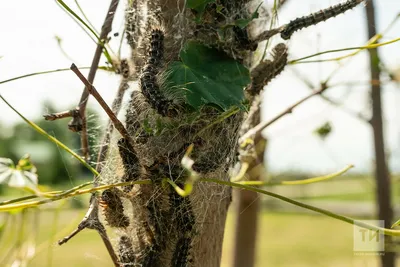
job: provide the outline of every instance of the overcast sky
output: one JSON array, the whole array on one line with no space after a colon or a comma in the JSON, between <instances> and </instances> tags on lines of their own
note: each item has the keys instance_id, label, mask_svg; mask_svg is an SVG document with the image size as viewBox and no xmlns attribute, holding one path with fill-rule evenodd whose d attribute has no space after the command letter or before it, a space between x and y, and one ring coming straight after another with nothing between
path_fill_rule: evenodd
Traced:
<instances>
[{"instance_id":1,"label":"overcast sky","mask_svg":"<svg viewBox=\"0 0 400 267\"><path fill-rule=\"evenodd\" d=\"M309 171L320 174L340 169L347 164L355 164L358 172L371 170L373 159L372 132L369 125L328 104L316 97L295 110L293 114L286 117L267 129L266 134L269 138L268 165L271 171L298 170ZM0 45L0 81L27 73L70 67L71 59L79 66L89 66L96 46L73 20L60 9L54 1L1 1L0 31L2 38ZM42 103L49 99L60 111L72 108L79 100L83 85L71 71L61 73L38 76L0 85L0 93L20 111L30 119L34 119L42 115ZM337 18L294 34L288 44L290 48L290 58L294 59L321 51L363 45L367 40L364 6L360 6ZM337 63L316 63L290 66L278 77L265 88L264 119L269 119L310 92L306 85L292 73L294 68L317 86L337 68ZM343 102L348 109L360 111L369 117L368 82L369 70L367 52L362 52L339 70L332 80L332 84L339 85L329 89L328 95ZM390 164L391 170L400 171L400 115L398 107L400 100L400 88L392 84L384 85L383 100L387 149L391 156ZM285 23L297 16L301 16L339 2L335 0L290 0L279 15L279 24ZM96 0L80 0L80 4L93 24L100 29L110 1ZM400 11L400 4L398 0L381 0L377 1L378 24L378 32L384 29ZM119 77L99 70L94 85L109 104L111 102L119 82ZM388 68L394 69L400 67L400 43L396 43L380 49L382 59ZM21 120L4 103L0 103L0 120L2 124L10 125ZM324 142L313 134L313 130L327 121L331 121L333 128L332 134ZM121 3L113 28L113 32L123 32L123 7ZM400 20L382 40L385 41L400 37ZM57 44L55 36L62 38L63 48L70 58L63 54ZM112 39L111 46L117 51L120 36ZM91 98L89 105L104 114ZM323 57L330 58L341 54L330 54ZM358 84L354 86L343 85L350 82ZM74 8L74 1L65 1ZM272 41L277 42L283 41L278 37ZM128 51L124 48L123 55L127 55ZM100 65L105 65L103 58ZM103 116L101 123L106 120Z\"/></svg>"}]
</instances>

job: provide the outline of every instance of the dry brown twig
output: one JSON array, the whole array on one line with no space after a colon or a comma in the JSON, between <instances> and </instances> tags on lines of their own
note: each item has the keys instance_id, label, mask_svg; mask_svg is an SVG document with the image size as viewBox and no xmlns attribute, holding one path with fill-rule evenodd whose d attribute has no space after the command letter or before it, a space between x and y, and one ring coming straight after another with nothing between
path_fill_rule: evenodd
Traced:
<instances>
[{"instance_id":1,"label":"dry brown twig","mask_svg":"<svg viewBox=\"0 0 400 267\"><path fill-rule=\"evenodd\" d=\"M56 113L45 114L42 116L46 119L44 120L52 121L64 118L71 117L72 117L75 110L67 110L69 111L65 111Z\"/></svg>"},{"instance_id":2,"label":"dry brown twig","mask_svg":"<svg viewBox=\"0 0 400 267\"><path fill-rule=\"evenodd\" d=\"M114 19L115 12L119 3L119 0L112 0L109 7L105 20L102 27L99 39L101 43L98 43L92 62L87 79L91 85L94 80L105 43L107 39L108 34L111 32L113 19ZM82 120L81 143L82 148L82 152L85 158L89 159L89 148L87 130L86 116L85 114L89 93L87 87L85 87L80 99L79 106L76 108L79 110Z\"/></svg>"},{"instance_id":3,"label":"dry brown twig","mask_svg":"<svg viewBox=\"0 0 400 267\"><path fill-rule=\"evenodd\" d=\"M341 103L325 95L321 94L320 93L320 97L327 102L333 106L339 108L348 114L364 122L370 123L370 119L360 112L359 112L349 109ZM309 90L313 91L315 87L311 81L310 81L303 75L297 70L295 68L291 68L291 70L295 75L298 79L299 79L306 85ZM327 81L325 81L320 83L320 88L325 87L327 91L331 87L329 86Z\"/></svg>"},{"instance_id":4,"label":"dry brown twig","mask_svg":"<svg viewBox=\"0 0 400 267\"><path fill-rule=\"evenodd\" d=\"M80 79L85 85L88 91L99 103L106 112L110 119L110 122L103 141L105 141L100 150L98 156L98 160L96 168L97 171L101 171L101 163L105 158L107 153L109 140L114 127L118 130L123 137L133 143L127 131L123 125L118 119L115 114L119 111L124 93L127 87L127 81L124 77L119 88L118 93L113 102L113 110L110 109L93 85L88 82L88 81L74 64L72 64L71 69ZM90 206L85 216L77 228L68 236L59 241L60 246L65 243L85 228L94 229L98 231L115 265L119 267L118 259L109 240L105 229L98 217L98 201L96 195L92 195L90 202ZM95 179L95 186L97 183Z\"/></svg>"},{"instance_id":5,"label":"dry brown twig","mask_svg":"<svg viewBox=\"0 0 400 267\"><path fill-rule=\"evenodd\" d=\"M84 79L87 83L82 94L78 107L75 109L75 113L70 114L79 114L79 116L73 116L73 120L69 123L69 127L71 130L71 125L78 125L75 129L79 129L82 131L81 138L81 144L84 157L87 161L89 158L89 149L85 111L89 95L89 90L87 86L92 84L94 80L103 50L104 44L107 39L108 34L111 32L113 19L120 0L112 0L109 7L107 14L100 33L100 41L97 46L88 75L88 79ZM85 216L80 223L75 231L74 231L68 236L59 241L59 246L65 243L85 228L93 229L97 231L101 237L112 260L115 266L120 266L118 258L107 235L104 225L100 222L98 214L98 205L97 194L92 194L90 201L90 206ZM104 160L107 153L109 139L113 128L109 123L104 139L107 143L103 143L98 155L98 162L96 169L99 173L101 170L101 166L100 162ZM121 88L126 88L126 86L121 86L118 95L114 100L113 105L114 111L118 112L123 94L125 90L121 90ZM97 182L96 177L94 177L94 185L96 186ZM120 83L126 85L126 78ZM57 116L60 118L63 116ZM112 114L114 114L110 109Z\"/></svg>"},{"instance_id":6,"label":"dry brown twig","mask_svg":"<svg viewBox=\"0 0 400 267\"><path fill-rule=\"evenodd\" d=\"M114 113L109 107L101 96L96 89L83 75L79 70L75 64L72 64L70 68L79 78L85 85L85 87L88 91L97 101L102 107L105 111L109 117L114 126L120 133L124 138L133 144L135 144L129 135L129 134L124 126Z\"/></svg>"},{"instance_id":7,"label":"dry brown twig","mask_svg":"<svg viewBox=\"0 0 400 267\"><path fill-rule=\"evenodd\" d=\"M81 144L83 157L87 160L89 160L89 149L87 129L86 116L86 107L89 95L87 88L85 87L82 93L78 106L74 110L68 111L52 114L48 114L44 115L46 120L55 120L70 117L74 118L70 122L68 126L71 131L76 132L81 132ZM105 42L107 41L107 35L111 32L113 19L114 19L115 12L119 3L119 0L112 0L108 9L105 20L103 24L99 38L100 42L98 44L94 55L92 61L87 80L91 83L93 83L98 67L103 50Z\"/></svg>"},{"instance_id":8,"label":"dry brown twig","mask_svg":"<svg viewBox=\"0 0 400 267\"><path fill-rule=\"evenodd\" d=\"M241 137L239 140L240 144L244 143L248 138L257 139L259 138L259 136L263 130L286 115L291 114L294 108L295 108L307 100L313 97L313 96L322 94L327 88L322 86L319 90L315 91L312 93L301 99L280 113L270 120L268 121L262 122L257 125L253 128L248 131L243 135Z\"/></svg>"}]
</instances>

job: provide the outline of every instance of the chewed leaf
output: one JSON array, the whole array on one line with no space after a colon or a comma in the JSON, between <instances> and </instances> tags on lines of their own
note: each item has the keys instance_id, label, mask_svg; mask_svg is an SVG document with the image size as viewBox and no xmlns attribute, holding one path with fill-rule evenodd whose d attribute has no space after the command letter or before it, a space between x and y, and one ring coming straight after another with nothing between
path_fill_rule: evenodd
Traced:
<instances>
[{"instance_id":1,"label":"chewed leaf","mask_svg":"<svg viewBox=\"0 0 400 267\"><path fill-rule=\"evenodd\" d=\"M0 158L0 184L6 184L11 187L25 188L29 188L35 190L37 189L38 181L38 177L36 171L36 167L31 163L29 155L26 155L22 158L21 158L16 166L11 159L4 158Z\"/></svg>"},{"instance_id":2,"label":"chewed leaf","mask_svg":"<svg viewBox=\"0 0 400 267\"><path fill-rule=\"evenodd\" d=\"M181 61L172 62L167 69L166 85L178 95L185 96L187 104L198 110L203 106L208 104L216 106L225 111L234 106L242 106L244 99L244 89L250 82L249 70L244 66L217 49L207 47L194 41L188 41L180 52L180 57Z\"/></svg>"}]
</instances>

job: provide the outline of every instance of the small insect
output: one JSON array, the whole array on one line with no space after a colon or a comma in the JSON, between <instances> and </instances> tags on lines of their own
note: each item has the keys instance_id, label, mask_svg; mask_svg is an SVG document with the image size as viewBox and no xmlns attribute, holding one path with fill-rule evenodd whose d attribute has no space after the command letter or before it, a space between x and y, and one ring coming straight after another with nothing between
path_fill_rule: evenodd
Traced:
<instances>
[{"instance_id":1,"label":"small insect","mask_svg":"<svg viewBox=\"0 0 400 267\"><path fill-rule=\"evenodd\" d=\"M335 5L325 9L320 10L319 12L313 13L310 15L301 17L291 21L289 24L287 24L281 32L281 38L288 40L295 31L317 24L321 22L329 19L345 12L348 10L353 8L365 0L348 0L348 1Z\"/></svg>"},{"instance_id":2,"label":"small insect","mask_svg":"<svg viewBox=\"0 0 400 267\"><path fill-rule=\"evenodd\" d=\"M110 189L106 189L102 194L99 203L103 210L103 213L108 224L112 227L118 227L125 228L129 226L129 219L124 213L124 208L120 197L119 197L117 189L112 188Z\"/></svg>"}]
</instances>

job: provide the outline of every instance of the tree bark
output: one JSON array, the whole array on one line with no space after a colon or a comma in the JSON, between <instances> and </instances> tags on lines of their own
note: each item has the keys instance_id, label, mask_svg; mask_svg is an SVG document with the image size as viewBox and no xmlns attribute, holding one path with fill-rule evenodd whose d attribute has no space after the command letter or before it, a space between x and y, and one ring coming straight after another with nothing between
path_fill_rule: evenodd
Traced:
<instances>
[{"instance_id":1,"label":"tree bark","mask_svg":"<svg viewBox=\"0 0 400 267\"><path fill-rule=\"evenodd\" d=\"M234 247L231 266L238 267L244 266L251 267L255 265L256 247L257 240L258 222L260 203L259 195L255 192L244 190L235 190L234 195L236 200L235 223L235 232ZM242 179L252 181L261 181L266 173L264 166L264 156L266 145L266 141L261 135L259 140L254 140L256 145L245 151L240 150L241 152L241 161L249 164L245 175ZM241 135L261 122L261 96L259 96L254 100L248 116L241 129Z\"/></svg>"},{"instance_id":2,"label":"tree bark","mask_svg":"<svg viewBox=\"0 0 400 267\"><path fill-rule=\"evenodd\" d=\"M207 183L197 183L192 193L186 198L179 197L171 187L163 186L157 179L169 178L176 181L180 187L184 185L178 181L184 173L181 166L181 160L187 148L191 143L195 145L192 155L199 172L203 178L217 178L223 180L229 180L228 171L235 156L239 131L244 114L241 110L236 114L216 124L211 124L221 116L205 106L196 120L185 124L193 115L181 113L176 118L154 114L156 110L147 99L142 86L141 91L135 90L132 94L126 117L127 130L134 140L133 146L122 140L118 142L121 158L113 162L109 161L108 165L118 166L126 173L122 175L123 180L152 179L152 185L139 185L125 189L124 197L129 199L132 207L131 224L122 233L119 243L119 255L124 266L216 267L220 265L226 216L231 200L231 188L222 185ZM135 0L130 2L126 12L126 29L128 41L132 49L132 61L137 74L131 77L140 79L139 87L152 78L144 70L155 72L155 67L149 68L149 64L160 61L158 57L162 54L164 65L179 59L179 52L186 40L191 39L213 46L220 44L213 25L199 25L195 23L192 11L184 6L186 1L168 0ZM237 49L238 43L228 36L227 40L232 40L227 47L223 45L218 48L248 67L252 52L248 49ZM174 129L166 129L158 136L149 136L143 135L142 124L144 120L155 126L158 120L167 123L172 121L183 122ZM231 1L221 0L225 12L229 12L231 19L238 19L234 16L249 17L245 5L249 0ZM225 17L214 14L215 6L205 11L204 18L215 17L225 24ZM234 35L239 32L242 41L247 38L246 32L236 27L236 31L228 29L229 33ZM163 43L162 51L153 49L160 46L160 39Z\"/></svg>"},{"instance_id":3,"label":"tree bark","mask_svg":"<svg viewBox=\"0 0 400 267\"><path fill-rule=\"evenodd\" d=\"M393 215L391 204L391 186L388 168L386 160L384 140L382 105L381 95L379 58L378 49L369 49L371 86L372 116L371 123L373 131L374 140L375 158L376 165L375 168L376 187L377 201L379 213L379 219L384 221L386 228L390 228L392 223ZM376 27L374 1L372 0L368 0L366 7L368 34L369 39L376 35ZM395 253L387 251L381 257L381 263L383 267L395 267ZM389 236L385 237L387 245L391 240Z\"/></svg>"}]
</instances>

